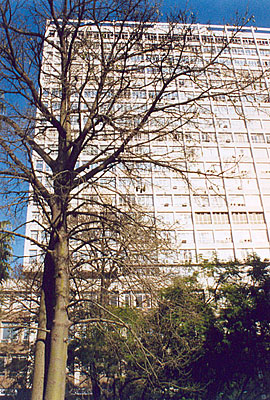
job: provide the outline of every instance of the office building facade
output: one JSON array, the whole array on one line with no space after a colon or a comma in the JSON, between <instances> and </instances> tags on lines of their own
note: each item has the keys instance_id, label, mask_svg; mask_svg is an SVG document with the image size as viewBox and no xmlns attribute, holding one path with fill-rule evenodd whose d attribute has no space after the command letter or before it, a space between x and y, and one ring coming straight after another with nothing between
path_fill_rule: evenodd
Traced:
<instances>
[{"instance_id":1,"label":"office building facade","mask_svg":"<svg viewBox=\"0 0 270 400\"><path fill-rule=\"evenodd\" d=\"M119 113L122 129L135 123L136 117L147 109L157 94L160 79L166 79L174 66L174 61L181 56L181 63L177 64L176 77L160 98L160 110L136 134L129 143L125 162L117 164L99 178L98 186L81 184L80 193L72 201L74 208L87 199L97 204L101 198L113 206L125 209L138 206L156 220L163 232L173 242L173 251L163 250L158 255L158 263L174 265L185 263L196 263L203 259L211 259L215 254L220 260L243 259L255 252L263 259L270 259L270 104L268 71L270 66L270 29L246 27L235 35L235 27L194 25L186 28L174 26L174 47L169 58L162 64L165 50L168 25L160 23L147 26L142 41L144 47L127 59L127 66L130 70L130 80L134 82L113 104L115 116ZM72 98L74 113L71 117L71 125L75 135L87 121L88 104L92 104L97 98L97 83L92 78L87 82L84 56L80 55L74 64L74 79L82 85L86 82L83 91L74 91ZM57 116L61 97L55 77L59 60L56 47L45 45L43 55L43 71L41 76L42 98ZM107 150L112 142L112 130L103 131L99 126L99 134L80 155L78 166L92 159L89 168L95 168L97 155ZM27 221L26 235L37 241L42 241L44 234L41 221L40 203L30 194ZM53 157L57 157L57 144L55 130L48 122L40 120L37 112L36 138ZM102 40L105 58L119 32L116 22L102 26ZM50 187L50 172L44 162L34 152L32 159L36 174L46 187ZM81 35L91 42L91 52L100 54L99 31L94 25L83 28ZM28 240L25 245L26 264L39 259L40 249ZM105 89L103 105L105 111L118 89L117 84ZM118 45L129 40L130 30L128 25ZM54 28L48 25L48 35L52 41L57 40ZM156 50L148 54L147 47L150 42L150 47L157 43ZM98 70L99 55L93 63ZM181 42L181 54L176 42ZM165 39L164 50L160 44Z\"/></svg>"}]
</instances>

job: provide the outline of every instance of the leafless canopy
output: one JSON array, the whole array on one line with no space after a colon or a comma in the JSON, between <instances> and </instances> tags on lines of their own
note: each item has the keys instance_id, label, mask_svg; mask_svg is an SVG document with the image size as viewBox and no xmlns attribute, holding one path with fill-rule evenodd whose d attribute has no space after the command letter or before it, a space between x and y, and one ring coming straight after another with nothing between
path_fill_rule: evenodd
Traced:
<instances>
[{"instance_id":1,"label":"leafless canopy","mask_svg":"<svg viewBox=\"0 0 270 400\"><path fill-rule=\"evenodd\" d=\"M233 67L223 55L240 31L242 26L223 30L217 36L209 29L192 25L183 14L166 23L158 23L158 7L143 0L97 2L85 0L63 1L44 0L24 11L18 2L3 1L0 6L0 60L2 103L0 147L1 174L4 192L13 195L14 206L26 199L28 194L26 183L30 184L31 215L28 219L47 234L28 237L33 244L41 247L45 255L40 320L44 342L38 342L37 351L38 367L34 374L40 382L46 399L62 399L64 395L66 344L69 324L67 310L70 296L69 281L71 277L75 280L82 265L90 265L94 275L104 277L101 272L106 262L111 272L118 266L121 273L133 263L154 259L160 247L150 198L147 194L147 186L152 184L148 177L153 169L162 173L168 169L173 170L177 179L187 179L196 155L189 135L182 131L188 125L200 130L202 121L212 111L206 103L226 95L233 105L240 90L260 81L260 76L251 76ZM149 256L143 235L147 238L155 255ZM158 143L167 139L173 144L165 150ZM210 48L206 58L199 49L206 44ZM56 386L59 390L56 398L52 397ZM194 88L192 92L187 89L191 84ZM225 171L215 173L220 177Z\"/></svg>"}]
</instances>

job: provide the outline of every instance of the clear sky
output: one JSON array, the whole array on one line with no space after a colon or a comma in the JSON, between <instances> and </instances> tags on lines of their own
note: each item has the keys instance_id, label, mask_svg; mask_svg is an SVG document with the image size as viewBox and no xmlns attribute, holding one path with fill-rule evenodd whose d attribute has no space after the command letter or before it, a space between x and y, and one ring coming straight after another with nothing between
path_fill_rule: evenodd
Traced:
<instances>
[{"instance_id":1,"label":"clear sky","mask_svg":"<svg viewBox=\"0 0 270 400\"><path fill-rule=\"evenodd\" d=\"M163 10L168 12L169 10L182 9L186 8L194 13L198 23L224 24L233 23L237 12L242 17L247 13L248 16L254 15L255 19L250 25L261 27L270 27L270 0L194 0L185 1L169 0L163 0Z\"/></svg>"}]
</instances>

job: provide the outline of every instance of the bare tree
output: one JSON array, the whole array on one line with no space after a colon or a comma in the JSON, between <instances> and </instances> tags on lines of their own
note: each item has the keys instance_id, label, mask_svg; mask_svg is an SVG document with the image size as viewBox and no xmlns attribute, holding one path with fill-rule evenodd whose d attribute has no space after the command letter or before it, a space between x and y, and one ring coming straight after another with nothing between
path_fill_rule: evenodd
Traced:
<instances>
[{"instance_id":1,"label":"bare tree","mask_svg":"<svg viewBox=\"0 0 270 400\"><path fill-rule=\"evenodd\" d=\"M133 204L133 193L110 184L121 170L128 185L146 185L145 172L154 168L162 171L168 168L175 171L181 179L187 180L190 167L189 161L194 159L193 144L186 142L181 130L187 124L198 125L209 111L203 101L226 95L233 102L241 89L246 88L260 76L249 76L227 64L221 56L242 27L238 27L218 36L219 46L207 59L203 57L198 46L192 44L196 39L196 30L183 13L170 23L157 25L157 7L143 0L123 2L106 1L101 3L86 0L62 1L44 0L23 12L19 4L6 1L1 4L0 63L4 110L1 114L1 174L5 191L15 194L15 202L27 196L22 183L30 183L30 201L37 205L37 212L32 217L48 235L48 242L39 243L35 237L30 238L31 242L41 247L45 253L33 389L32 399L63 399L65 391L65 375L69 326L68 307L70 299L70 279L77 273L72 267L70 241L79 240L76 252L90 253L92 259L103 254L103 262L109 254L109 243L99 238L99 233L110 215L114 215L113 226L121 225L121 218L111 211L123 208L124 203ZM166 137L174 141L177 151L153 151L152 144ZM85 214L89 217L85 227L89 241L77 236L83 232ZM192 94L186 92L184 86L191 83L196 86ZM206 37L211 37L210 46L215 35L206 31ZM123 199L116 205L115 195ZM221 178L223 172L217 172L217 178ZM147 215L151 220L151 205ZM103 193L111 186L111 193ZM113 262L119 262L114 253Z\"/></svg>"},{"instance_id":2,"label":"bare tree","mask_svg":"<svg viewBox=\"0 0 270 400\"><path fill-rule=\"evenodd\" d=\"M104 307L110 303L110 297L112 293L118 293L117 300L114 296L117 305L123 292L132 292L137 288L143 291L143 287L149 286L149 274L151 278L151 284L152 290L148 287L147 293L154 291L154 275L156 275L156 281L160 283L161 279L158 266L158 252L162 249L171 249L171 243L162 236L163 232L153 222L146 224L143 211L138 214L133 205L133 212L112 210L97 216L95 223L90 217L91 211L86 212L86 216L80 218L74 228L70 245L71 251L71 257L73 288L74 295L82 301L84 297L83 286L86 291L94 293L100 305Z\"/></svg>"}]
</instances>

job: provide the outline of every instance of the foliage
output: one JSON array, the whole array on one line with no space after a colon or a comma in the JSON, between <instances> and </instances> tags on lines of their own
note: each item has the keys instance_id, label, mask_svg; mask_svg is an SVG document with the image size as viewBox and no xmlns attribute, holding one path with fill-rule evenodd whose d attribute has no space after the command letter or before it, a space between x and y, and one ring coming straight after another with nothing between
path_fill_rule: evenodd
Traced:
<instances>
[{"instance_id":1,"label":"foliage","mask_svg":"<svg viewBox=\"0 0 270 400\"><path fill-rule=\"evenodd\" d=\"M216 315L216 320L215 324L208 333L208 337L204 344L202 351L202 356L193 366L193 377L206 385L205 398L210 399L254 399L269 392L269 374L270 350L269 346L270 332L270 276L269 263L261 261L257 256L253 255L247 259L245 263L233 262L223 264L218 262L211 265L204 265L203 270L214 274L215 284L208 288L211 306Z\"/></svg>"},{"instance_id":2,"label":"foliage","mask_svg":"<svg viewBox=\"0 0 270 400\"><path fill-rule=\"evenodd\" d=\"M179 278L173 285L161 291L156 300L156 307L150 310L144 311L139 309L121 308L112 310L117 317L116 322L122 320L122 326L115 324L104 322L95 323L87 328L81 337L71 341L69 362L72 365L76 359L84 372L90 378L95 399L159 399L177 399L181 393L182 398L200 390L197 384L190 381L189 365L197 358L210 322L214 318L212 312L203 299L203 291L192 282Z\"/></svg>"},{"instance_id":3,"label":"foliage","mask_svg":"<svg viewBox=\"0 0 270 400\"><path fill-rule=\"evenodd\" d=\"M222 400L229 399L254 400L269 392L270 328L270 282L269 263L260 261L256 255L248 258L244 264L239 262L221 263L204 263L201 267L200 275L197 270L192 277L178 279L170 286L160 291L155 307L147 312L139 309L120 308L113 310L125 325L117 325L119 318L115 319L116 324L104 322L89 324L83 335L71 341L69 349L69 361L72 366L75 358L96 389L94 399L127 399L131 400L150 399ZM212 286L201 286L198 281L198 276L216 276Z\"/></svg>"}]
</instances>

